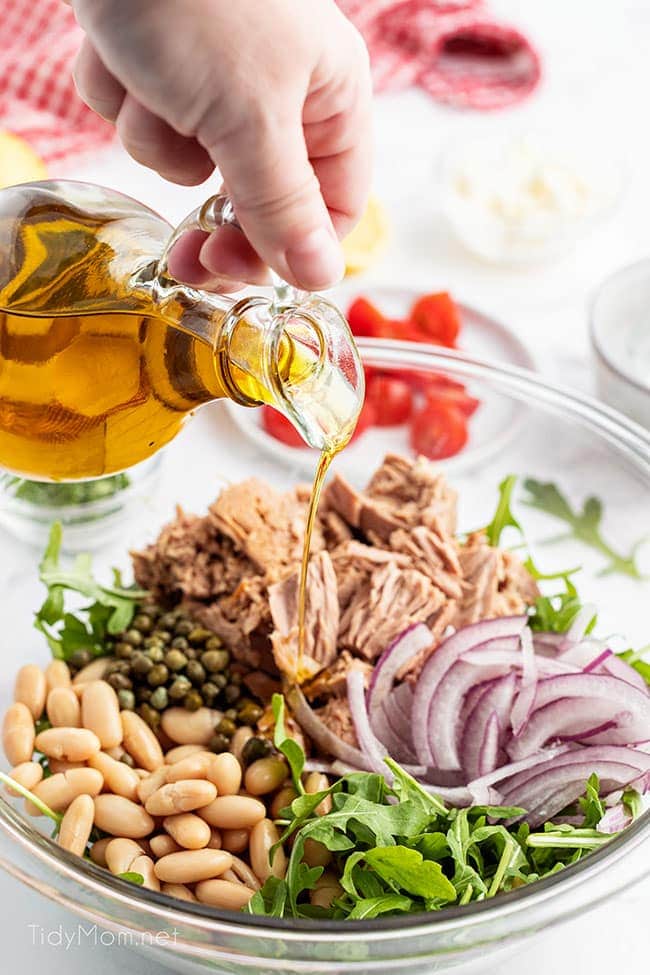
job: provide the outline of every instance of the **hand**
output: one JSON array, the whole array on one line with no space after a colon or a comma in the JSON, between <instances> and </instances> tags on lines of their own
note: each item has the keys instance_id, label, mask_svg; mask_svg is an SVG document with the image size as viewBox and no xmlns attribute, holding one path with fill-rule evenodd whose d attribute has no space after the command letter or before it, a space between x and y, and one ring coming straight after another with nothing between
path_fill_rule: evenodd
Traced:
<instances>
[{"instance_id":1,"label":"hand","mask_svg":"<svg viewBox=\"0 0 650 975\"><path fill-rule=\"evenodd\" d=\"M169 267L174 276L196 286L222 288L224 278L263 283L269 265L291 284L310 290L328 287L341 278L344 269L339 240L350 231L361 215L368 191L371 164L370 85L367 54L360 36L330 0L157 0L71 0L77 18L86 34L74 74L79 93L89 106L114 124L130 156L174 182L190 186L203 182L218 166L245 235L230 227L209 235L191 231L174 248Z\"/></svg>"}]
</instances>

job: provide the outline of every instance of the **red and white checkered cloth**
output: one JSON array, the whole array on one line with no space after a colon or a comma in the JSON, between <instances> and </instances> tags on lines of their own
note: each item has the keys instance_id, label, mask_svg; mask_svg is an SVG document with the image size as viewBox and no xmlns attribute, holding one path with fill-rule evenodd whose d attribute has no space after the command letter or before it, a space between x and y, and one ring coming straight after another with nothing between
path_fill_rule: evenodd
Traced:
<instances>
[{"instance_id":1,"label":"red and white checkered cloth","mask_svg":"<svg viewBox=\"0 0 650 975\"><path fill-rule=\"evenodd\" d=\"M530 93L540 81L541 69L539 56L526 37L512 27L495 22L481 0L338 0L339 6L364 35L370 54L376 91L419 85L439 101L461 107L496 109L515 103Z\"/></svg>"},{"instance_id":2,"label":"red and white checkered cloth","mask_svg":"<svg viewBox=\"0 0 650 975\"><path fill-rule=\"evenodd\" d=\"M0 129L6 129L24 137L48 163L57 163L71 156L91 151L109 142L114 137L114 128L85 106L76 92L72 78L72 67L82 36L70 7L58 0L0 0Z\"/></svg>"},{"instance_id":3,"label":"red and white checkered cloth","mask_svg":"<svg viewBox=\"0 0 650 975\"><path fill-rule=\"evenodd\" d=\"M339 0L340 7L360 29L368 43L377 90L419 84L438 100L456 105L485 109L501 107L518 101L535 87L540 77L540 59L526 38L513 28L492 21L480 0ZM114 137L114 129L85 106L75 91L71 68L82 37L71 9L59 0L0 0L0 126L21 135L51 164L102 147Z\"/></svg>"}]
</instances>

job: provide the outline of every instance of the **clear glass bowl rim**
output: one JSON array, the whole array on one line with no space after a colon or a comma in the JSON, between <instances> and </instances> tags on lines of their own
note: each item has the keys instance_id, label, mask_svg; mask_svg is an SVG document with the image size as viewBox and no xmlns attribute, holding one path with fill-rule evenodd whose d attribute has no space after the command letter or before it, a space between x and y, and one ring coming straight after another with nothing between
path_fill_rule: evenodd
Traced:
<instances>
[{"instance_id":1,"label":"clear glass bowl rim","mask_svg":"<svg viewBox=\"0 0 650 975\"><path fill-rule=\"evenodd\" d=\"M620 878L616 887L590 896L585 893L591 879L600 875L605 867L629 859L633 851L650 840L650 810L607 845L559 873L490 900L428 914L365 921L285 920L257 917L181 902L161 893L135 888L91 863L67 853L37 831L4 798L0 797L0 829L15 843L59 877L69 879L82 889L111 898L114 902L150 914L152 920L164 920L215 936L238 933L243 937L281 937L283 942L328 942L337 934L348 944L370 937L374 940L393 939L401 931L410 938L464 929L511 917L548 902L549 897L581 889L580 905L567 912L558 907L549 913L549 923L587 908L628 883ZM501 365L449 350L403 342L363 339L358 342L364 361L376 367L449 371L463 379L479 381L526 403L531 403L574 420L606 442L627 459L650 488L650 432L592 397L572 392L525 369ZM46 887L23 869L0 859L0 864L28 884L52 895L51 885ZM632 883L650 873L650 856L642 870L636 869L630 879ZM531 926L523 921L522 932Z\"/></svg>"}]
</instances>

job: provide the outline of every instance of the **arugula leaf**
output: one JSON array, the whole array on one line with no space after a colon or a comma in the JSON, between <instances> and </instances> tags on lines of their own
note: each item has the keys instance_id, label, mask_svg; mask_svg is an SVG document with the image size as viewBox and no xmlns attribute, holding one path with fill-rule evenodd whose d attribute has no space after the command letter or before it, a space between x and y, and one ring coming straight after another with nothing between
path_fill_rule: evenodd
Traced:
<instances>
[{"instance_id":1,"label":"arugula leaf","mask_svg":"<svg viewBox=\"0 0 650 975\"><path fill-rule=\"evenodd\" d=\"M40 578L47 588L47 596L35 616L34 627L44 634L54 658L66 660L78 649L89 649L96 657L106 653L106 642L108 638L124 631L130 624L139 602L147 596L146 591L122 586L118 574L112 586L103 586L93 578L90 555L84 554L78 555L69 571L60 566L62 527L58 521L52 527L47 545L39 566ZM76 592L94 601L76 614L65 611L65 591Z\"/></svg>"},{"instance_id":2,"label":"arugula leaf","mask_svg":"<svg viewBox=\"0 0 650 975\"><path fill-rule=\"evenodd\" d=\"M376 847L365 852L364 857L366 863L387 883L395 890L402 890L409 894L427 899L440 898L446 901L456 900L456 892L452 884L443 873L439 863L424 859L420 853L404 846L399 845L391 847Z\"/></svg>"},{"instance_id":3,"label":"arugula leaf","mask_svg":"<svg viewBox=\"0 0 650 975\"><path fill-rule=\"evenodd\" d=\"M436 797L430 793L398 764L393 759L386 757L384 762L392 772L394 777L393 790L401 802L409 800L415 804L430 816L445 814L447 810L443 803Z\"/></svg>"},{"instance_id":4,"label":"arugula leaf","mask_svg":"<svg viewBox=\"0 0 650 975\"><path fill-rule=\"evenodd\" d=\"M142 887L144 884L144 877L140 874L136 872L128 871L116 875L121 879Z\"/></svg>"},{"instance_id":5,"label":"arugula leaf","mask_svg":"<svg viewBox=\"0 0 650 975\"><path fill-rule=\"evenodd\" d=\"M284 719L285 706L284 697L280 694L274 694L272 698L272 709L275 722L274 739L274 745L286 758L290 768L294 787L299 794L304 794L305 790L301 780L305 762L305 755L299 743L294 739L288 736L285 730Z\"/></svg>"},{"instance_id":6,"label":"arugula leaf","mask_svg":"<svg viewBox=\"0 0 650 975\"><path fill-rule=\"evenodd\" d=\"M566 581L567 591L549 596L537 596L532 612L529 616L528 624L532 630L544 632L567 633L583 606L572 583L567 577ZM586 628L586 633L592 632L597 622L597 617L595 613Z\"/></svg>"},{"instance_id":7,"label":"arugula leaf","mask_svg":"<svg viewBox=\"0 0 650 975\"><path fill-rule=\"evenodd\" d=\"M251 914L273 917L283 917L287 901L288 891L285 880L271 876L267 880L262 888L253 895L246 908L247 912Z\"/></svg>"},{"instance_id":8,"label":"arugula leaf","mask_svg":"<svg viewBox=\"0 0 650 975\"><path fill-rule=\"evenodd\" d=\"M623 792L622 801L629 811L633 819L637 818L644 812L644 803L642 797L638 791L634 789L627 789Z\"/></svg>"},{"instance_id":9,"label":"arugula leaf","mask_svg":"<svg viewBox=\"0 0 650 975\"><path fill-rule=\"evenodd\" d=\"M356 920L371 919L390 912L408 913L412 906L412 901L407 897L393 893L382 895L372 898L359 899L348 915L349 919Z\"/></svg>"},{"instance_id":10,"label":"arugula leaf","mask_svg":"<svg viewBox=\"0 0 650 975\"><path fill-rule=\"evenodd\" d=\"M599 794L600 788L600 784L598 776L594 773L588 778L584 797L579 799L579 805L584 815L584 827L596 827L604 815L606 810Z\"/></svg>"},{"instance_id":11,"label":"arugula leaf","mask_svg":"<svg viewBox=\"0 0 650 975\"><path fill-rule=\"evenodd\" d=\"M603 554L608 560L601 574L620 573L639 580L643 578L636 562L636 555L639 548L647 539L640 540L627 555L617 553L604 539L601 532L603 512L602 502L595 495L585 499L581 510L574 510L556 485L551 482L542 482L529 478L524 481L524 487L529 495L522 502L530 507L546 513L567 525L569 530L567 537L574 538Z\"/></svg>"},{"instance_id":12,"label":"arugula leaf","mask_svg":"<svg viewBox=\"0 0 650 975\"><path fill-rule=\"evenodd\" d=\"M494 547L498 546L503 532L508 527L514 527L523 535L522 526L513 514L511 506L512 495L518 479L516 475L509 475L499 484L499 497L496 510L492 520L486 527L485 531L489 544Z\"/></svg>"}]
</instances>

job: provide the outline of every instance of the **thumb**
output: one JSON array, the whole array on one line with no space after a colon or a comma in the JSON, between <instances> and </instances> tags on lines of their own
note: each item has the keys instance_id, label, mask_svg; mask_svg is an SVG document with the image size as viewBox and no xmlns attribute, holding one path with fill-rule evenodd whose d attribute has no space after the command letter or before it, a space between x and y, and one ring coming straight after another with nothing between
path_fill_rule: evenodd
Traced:
<instances>
[{"instance_id":1,"label":"thumb","mask_svg":"<svg viewBox=\"0 0 650 975\"><path fill-rule=\"evenodd\" d=\"M344 263L341 249L317 179L309 160L299 113L294 123L288 124L272 119L251 123L250 119L210 149L228 187L238 220L250 242L263 261L290 283L307 290L317 290L336 284L344 274Z\"/></svg>"}]
</instances>

